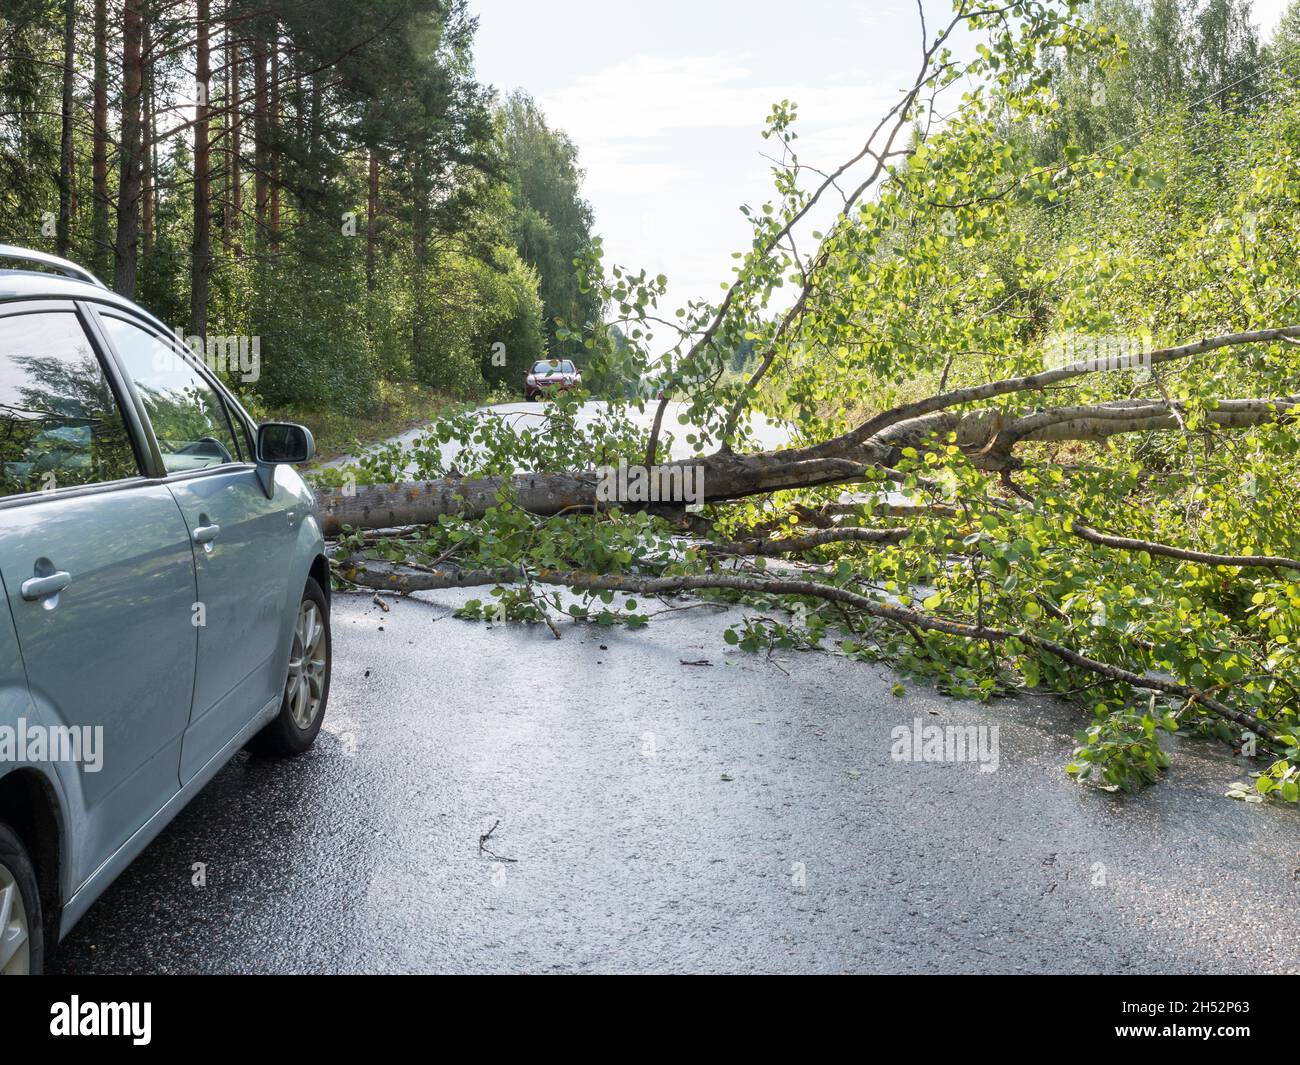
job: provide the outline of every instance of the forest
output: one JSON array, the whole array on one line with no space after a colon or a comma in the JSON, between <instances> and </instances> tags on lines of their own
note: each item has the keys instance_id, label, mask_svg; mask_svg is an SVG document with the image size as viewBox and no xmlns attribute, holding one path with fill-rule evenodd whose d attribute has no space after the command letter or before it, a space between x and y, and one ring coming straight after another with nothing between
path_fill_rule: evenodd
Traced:
<instances>
[{"instance_id":1,"label":"forest","mask_svg":"<svg viewBox=\"0 0 1300 1065\"><path fill-rule=\"evenodd\" d=\"M76 260L186 337L257 337L259 373L227 373L227 379L255 408L360 417L408 395L475 400L518 379L535 358L571 351L560 323L581 327L601 317L597 296L581 287L572 262L593 246L591 208L581 197L577 149L524 92L504 96L474 79L474 22L463 0L5 0L0 5L0 239Z\"/></svg>"}]
</instances>

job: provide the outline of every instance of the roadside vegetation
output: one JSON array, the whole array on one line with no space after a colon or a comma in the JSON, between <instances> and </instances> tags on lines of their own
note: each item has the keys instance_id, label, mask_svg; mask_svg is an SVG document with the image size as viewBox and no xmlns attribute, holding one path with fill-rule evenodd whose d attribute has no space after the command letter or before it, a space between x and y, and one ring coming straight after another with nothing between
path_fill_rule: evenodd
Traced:
<instances>
[{"instance_id":1,"label":"roadside vegetation","mask_svg":"<svg viewBox=\"0 0 1300 1065\"><path fill-rule=\"evenodd\" d=\"M577 150L524 93L503 98L473 77L473 23L462 0L272 0L12 0L0 9L0 240L74 258L187 337L256 337L261 360L256 375L227 367L226 380L262 412L296 416L314 428L329 451L400 428L454 401L483 399L493 388L518 387L525 367L547 354L571 356L577 341L558 337L558 319L583 330L601 319L598 296L581 288L572 262L593 246L591 209L581 197Z\"/></svg>"},{"instance_id":2,"label":"roadside vegetation","mask_svg":"<svg viewBox=\"0 0 1300 1065\"><path fill-rule=\"evenodd\" d=\"M355 454L378 443L425 425L466 404L438 390L410 382L395 384L383 382L376 405L361 415L289 405L263 411L259 420L296 422L310 425L317 445L317 459L321 462Z\"/></svg>"}]
</instances>

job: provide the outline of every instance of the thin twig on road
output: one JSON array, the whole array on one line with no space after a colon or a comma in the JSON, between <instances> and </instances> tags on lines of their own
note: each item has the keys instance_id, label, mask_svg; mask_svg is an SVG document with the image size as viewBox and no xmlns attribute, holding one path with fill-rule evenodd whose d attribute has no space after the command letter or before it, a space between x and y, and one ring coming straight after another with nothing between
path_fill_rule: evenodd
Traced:
<instances>
[{"instance_id":1,"label":"thin twig on road","mask_svg":"<svg viewBox=\"0 0 1300 1065\"><path fill-rule=\"evenodd\" d=\"M480 836L479 841L479 852L481 857L484 853L499 861L509 863L517 863L517 859L501 856L496 854L485 845L501 822L498 818L489 830Z\"/></svg>"}]
</instances>

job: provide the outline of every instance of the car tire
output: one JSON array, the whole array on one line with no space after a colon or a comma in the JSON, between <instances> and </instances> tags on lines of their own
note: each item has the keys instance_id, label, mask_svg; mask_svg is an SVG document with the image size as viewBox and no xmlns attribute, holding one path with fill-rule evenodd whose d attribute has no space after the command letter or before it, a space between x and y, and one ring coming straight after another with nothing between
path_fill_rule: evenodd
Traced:
<instances>
[{"instance_id":1,"label":"car tire","mask_svg":"<svg viewBox=\"0 0 1300 1065\"><path fill-rule=\"evenodd\" d=\"M7 825L0 823L0 917L5 921L0 926L0 975L41 974L44 966L44 934L43 917L35 869L21 840Z\"/></svg>"},{"instance_id":2,"label":"car tire","mask_svg":"<svg viewBox=\"0 0 1300 1065\"><path fill-rule=\"evenodd\" d=\"M324 592L314 579L308 578L295 620L288 672L280 709L276 717L248 743L249 750L259 754L275 756L294 756L302 754L312 746L320 729L327 708L332 662L329 604ZM304 639L311 644L304 655ZM313 628L313 624L319 625L319 633Z\"/></svg>"}]
</instances>

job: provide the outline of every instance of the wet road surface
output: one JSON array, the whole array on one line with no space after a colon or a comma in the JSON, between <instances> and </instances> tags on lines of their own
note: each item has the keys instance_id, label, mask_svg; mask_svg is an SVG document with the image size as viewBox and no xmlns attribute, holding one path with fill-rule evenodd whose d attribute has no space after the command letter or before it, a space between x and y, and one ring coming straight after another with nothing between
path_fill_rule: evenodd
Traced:
<instances>
[{"instance_id":1,"label":"wet road surface","mask_svg":"<svg viewBox=\"0 0 1300 1065\"><path fill-rule=\"evenodd\" d=\"M546 402L519 402L481 407L476 413L481 417L499 416L517 431L541 425L548 407ZM666 439L671 437L671 445L667 453L668 457L678 459L690 457L693 449L684 439L695 428L691 423L683 424L677 420L687 406L679 401L671 401L666 409L661 431ZM753 417L752 428L756 447L771 449L786 446L790 440L789 433L781 426L756 413ZM577 426L588 429L609 405L603 401L593 400L581 405L577 412ZM652 427L656 404L650 403L642 413L630 408L625 413L633 424L647 430ZM429 432L428 426L421 426L389 439L387 443L400 443L406 450ZM458 442L441 445L440 452L444 463L451 463L460 449ZM324 467L341 466L353 460L346 456L323 463Z\"/></svg>"},{"instance_id":2,"label":"wet road surface","mask_svg":"<svg viewBox=\"0 0 1300 1065\"><path fill-rule=\"evenodd\" d=\"M914 685L895 698L889 672L816 654L778 653L773 662L725 647L720 634L732 612L709 607L666 613L638 633L564 624L558 643L544 627L484 626L448 616L471 592L433 592L382 611L363 597L335 598L335 664L329 713L315 750L295 762L236 757L105 894L64 944L54 970L72 973L541 971L1022 972L1300 971L1300 819L1293 810L1251 807L1221 797L1243 770L1222 747L1180 739L1167 781L1131 799L1074 786L1064 775L1078 713L1052 700L1005 700L987 707L951 701ZM891 760L891 729L918 719L944 725L999 725L999 767Z\"/></svg>"}]
</instances>

